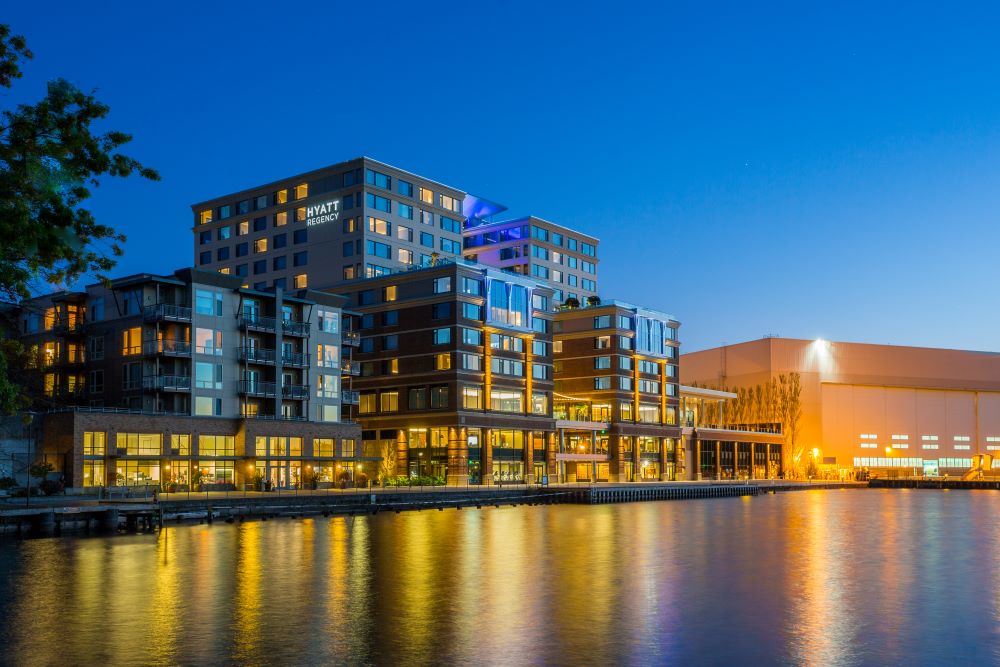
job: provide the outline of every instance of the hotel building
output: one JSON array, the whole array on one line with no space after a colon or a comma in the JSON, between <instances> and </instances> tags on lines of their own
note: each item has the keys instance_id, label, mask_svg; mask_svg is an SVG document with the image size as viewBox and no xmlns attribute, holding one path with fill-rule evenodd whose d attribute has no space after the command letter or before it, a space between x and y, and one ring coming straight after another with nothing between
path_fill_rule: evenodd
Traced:
<instances>
[{"instance_id":1,"label":"hotel building","mask_svg":"<svg viewBox=\"0 0 1000 667\"><path fill-rule=\"evenodd\" d=\"M513 220L494 222L471 219L464 233L465 258L508 271L528 276L550 285L554 291L553 300L557 306L570 298L585 303L589 297L598 297L597 270L597 250L599 242L596 238L532 216Z\"/></svg>"},{"instance_id":2,"label":"hotel building","mask_svg":"<svg viewBox=\"0 0 1000 667\"><path fill-rule=\"evenodd\" d=\"M552 289L533 280L460 259L333 287L349 297L351 328L361 336L355 359L361 372L354 385L359 394L358 418L363 426L363 446L390 460L395 454L397 475L445 478L449 485L539 481L554 473L555 424L552 415Z\"/></svg>"},{"instance_id":3,"label":"hotel building","mask_svg":"<svg viewBox=\"0 0 1000 667\"><path fill-rule=\"evenodd\" d=\"M556 304L570 297L582 301L597 294L597 238L534 217L498 222L492 220L507 207L367 157L363 157L193 204L194 262L198 268L239 276L242 286L257 289L327 288L335 284L383 275L398 270L430 265L437 258L451 259L463 257L552 285Z\"/></svg>"},{"instance_id":4,"label":"hotel building","mask_svg":"<svg viewBox=\"0 0 1000 667\"><path fill-rule=\"evenodd\" d=\"M429 264L435 256L454 257L462 254L463 203L465 192L365 157L361 157L192 205L195 261L199 268L238 276L245 287L294 289L329 286L343 281L382 275L391 270Z\"/></svg>"},{"instance_id":5,"label":"hotel building","mask_svg":"<svg viewBox=\"0 0 1000 667\"><path fill-rule=\"evenodd\" d=\"M1000 353L776 338L766 338L682 355L681 373L684 383L729 389L761 385L783 374L800 374L802 414L797 439L806 457L814 457L819 469L866 470L878 475L960 475L970 468L974 454L1000 455Z\"/></svg>"},{"instance_id":6,"label":"hotel building","mask_svg":"<svg viewBox=\"0 0 1000 667\"><path fill-rule=\"evenodd\" d=\"M282 487L298 482L305 464L327 475L342 461L356 467L359 426L343 419L343 403L350 403L354 394L341 390L341 373L350 371L342 362L342 345L357 339L341 332L343 297L314 291L255 290L242 288L238 277L186 268L169 275L139 274L88 287L85 292L61 293L24 302L20 309L21 336L37 358L47 407L63 405L64 414L46 414L42 428L42 454L76 486L160 482L168 478L185 485L197 477L204 483L232 484L259 475Z\"/></svg>"}]
</instances>

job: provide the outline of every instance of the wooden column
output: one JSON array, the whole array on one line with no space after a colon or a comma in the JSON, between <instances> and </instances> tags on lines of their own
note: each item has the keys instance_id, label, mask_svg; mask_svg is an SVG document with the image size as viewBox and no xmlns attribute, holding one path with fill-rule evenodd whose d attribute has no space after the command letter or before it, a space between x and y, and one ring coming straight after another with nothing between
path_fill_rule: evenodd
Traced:
<instances>
[{"instance_id":1,"label":"wooden column","mask_svg":"<svg viewBox=\"0 0 1000 667\"><path fill-rule=\"evenodd\" d=\"M755 473L755 443L751 442L750 445L750 458L749 479L753 480L756 478Z\"/></svg>"},{"instance_id":2,"label":"wooden column","mask_svg":"<svg viewBox=\"0 0 1000 667\"><path fill-rule=\"evenodd\" d=\"M716 467L715 480L721 480L722 469L721 462L721 441L716 441L715 445L716 461Z\"/></svg>"},{"instance_id":3,"label":"wooden column","mask_svg":"<svg viewBox=\"0 0 1000 667\"><path fill-rule=\"evenodd\" d=\"M492 447L491 440L492 430L485 427L482 431L482 439L480 452L481 472L481 485L492 485L493 481L492 474Z\"/></svg>"},{"instance_id":4,"label":"wooden column","mask_svg":"<svg viewBox=\"0 0 1000 667\"><path fill-rule=\"evenodd\" d=\"M531 431L523 431L524 447L524 453L523 457L524 461L525 471L524 475L526 484L534 484L534 445Z\"/></svg>"},{"instance_id":5,"label":"wooden column","mask_svg":"<svg viewBox=\"0 0 1000 667\"><path fill-rule=\"evenodd\" d=\"M556 436L555 432L549 432L547 435L546 462L546 472L549 477L550 484L557 481L557 462L556 455L557 451L556 444Z\"/></svg>"},{"instance_id":6,"label":"wooden column","mask_svg":"<svg viewBox=\"0 0 1000 667\"><path fill-rule=\"evenodd\" d=\"M466 442L466 428L449 427L448 432L447 486L456 486L465 485L468 480L468 450Z\"/></svg>"},{"instance_id":7,"label":"wooden column","mask_svg":"<svg viewBox=\"0 0 1000 667\"><path fill-rule=\"evenodd\" d=\"M621 441L619 435L609 433L608 438L609 464L609 482L616 483L621 481L621 472L622 462Z\"/></svg>"},{"instance_id":8,"label":"wooden column","mask_svg":"<svg viewBox=\"0 0 1000 667\"><path fill-rule=\"evenodd\" d=\"M694 480L702 480L701 457L701 439L696 437L695 440L695 455L694 466L695 473Z\"/></svg>"}]
</instances>

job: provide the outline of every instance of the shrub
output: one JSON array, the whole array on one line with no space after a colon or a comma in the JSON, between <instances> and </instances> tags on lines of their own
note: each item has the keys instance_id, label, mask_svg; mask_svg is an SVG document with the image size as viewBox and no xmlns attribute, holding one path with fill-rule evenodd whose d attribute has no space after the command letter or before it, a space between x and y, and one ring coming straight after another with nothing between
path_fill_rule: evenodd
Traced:
<instances>
[{"instance_id":1,"label":"shrub","mask_svg":"<svg viewBox=\"0 0 1000 667\"><path fill-rule=\"evenodd\" d=\"M47 496L55 495L64 491L64 486L62 481L56 480L44 479L39 485L40 490Z\"/></svg>"}]
</instances>

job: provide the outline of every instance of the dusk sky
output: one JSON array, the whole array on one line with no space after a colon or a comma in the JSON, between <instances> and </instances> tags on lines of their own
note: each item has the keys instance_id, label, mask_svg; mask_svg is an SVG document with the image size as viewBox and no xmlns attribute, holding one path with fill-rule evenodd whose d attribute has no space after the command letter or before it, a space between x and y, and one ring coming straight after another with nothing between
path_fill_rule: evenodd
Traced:
<instances>
[{"instance_id":1,"label":"dusk sky","mask_svg":"<svg viewBox=\"0 0 1000 667\"><path fill-rule=\"evenodd\" d=\"M0 106L41 98L46 81L59 75L96 94L113 109L106 126L135 134L126 152L162 172L162 182L108 181L90 202L98 220L128 234L127 253L114 273L165 272L192 264L191 203L364 154L507 205L511 215L532 214L600 237L599 279L602 295L665 310L680 318L685 351L771 335L997 350L1000 314L995 295L1000 239L997 222L1000 205L1000 48L997 5L832 3L748 3L463 3L229 4L63 3L59 6L10 2L1 20L26 37L36 56Z\"/></svg>"}]
</instances>

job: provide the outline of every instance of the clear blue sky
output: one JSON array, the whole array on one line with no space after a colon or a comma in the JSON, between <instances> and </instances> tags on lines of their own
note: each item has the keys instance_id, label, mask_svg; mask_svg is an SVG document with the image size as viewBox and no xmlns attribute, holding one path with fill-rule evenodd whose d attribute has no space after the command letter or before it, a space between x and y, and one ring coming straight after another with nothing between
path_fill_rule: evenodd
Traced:
<instances>
[{"instance_id":1,"label":"clear blue sky","mask_svg":"<svg viewBox=\"0 0 1000 667\"><path fill-rule=\"evenodd\" d=\"M62 75L112 105L109 126L135 134L130 153L162 172L162 183L109 182L91 202L98 219L129 234L127 253L116 272L165 271L192 263L190 202L364 154L505 203L516 214L531 213L599 236L601 293L666 310L681 319L685 350L777 334L785 336L997 350L1000 187L1000 47L997 5L819 3L566 3L531 2L445 3L341 2L298 4L130 3L12 3L0 18L26 37L37 56L3 104L40 97L46 79Z\"/></svg>"}]
</instances>

